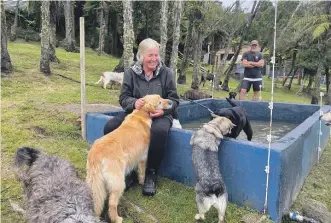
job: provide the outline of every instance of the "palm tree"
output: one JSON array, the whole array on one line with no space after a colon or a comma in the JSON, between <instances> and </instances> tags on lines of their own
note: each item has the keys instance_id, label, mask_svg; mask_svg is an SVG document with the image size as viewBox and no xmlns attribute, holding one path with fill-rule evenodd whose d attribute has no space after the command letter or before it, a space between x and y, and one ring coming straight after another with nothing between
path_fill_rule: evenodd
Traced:
<instances>
[{"instance_id":1,"label":"palm tree","mask_svg":"<svg viewBox=\"0 0 331 223\"><path fill-rule=\"evenodd\" d=\"M317 72L315 76L315 86L313 91L313 95L319 97L321 72L323 68L328 70L329 65L328 65L325 54L329 51L330 52L328 45L331 39L331 32L330 34L331 26L331 2L327 1L323 1L325 2L320 2L316 3L316 9L311 12L313 13L307 13L306 16L299 20L295 25L299 27L301 32L305 34L308 34L312 36L313 41L317 41L318 49L319 53L318 58ZM331 86L329 82L329 86L326 88L328 89L326 97L326 103L329 104L331 103L331 92L330 88ZM329 77L326 78L329 79Z\"/></svg>"}]
</instances>

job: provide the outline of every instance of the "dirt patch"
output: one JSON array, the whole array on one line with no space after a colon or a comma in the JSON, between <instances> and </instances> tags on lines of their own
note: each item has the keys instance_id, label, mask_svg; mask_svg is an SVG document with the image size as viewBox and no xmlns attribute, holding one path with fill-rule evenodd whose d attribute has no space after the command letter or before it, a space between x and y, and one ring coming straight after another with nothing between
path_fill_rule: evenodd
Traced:
<instances>
[{"instance_id":1,"label":"dirt patch","mask_svg":"<svg viewBox=\"0 0 331 223\"><path fill-rule=\"evenodd\" d=\"M120 109L121 107L116 106L108 104L87 104L85 108L86 112L108 112L114 110ZM64 105L58 105L55 107L54 108L59 111L65 111L70 112L78 116L80 116L81 112L81 105L79 104L68 104Z\"/></svg>"}]
</instances>

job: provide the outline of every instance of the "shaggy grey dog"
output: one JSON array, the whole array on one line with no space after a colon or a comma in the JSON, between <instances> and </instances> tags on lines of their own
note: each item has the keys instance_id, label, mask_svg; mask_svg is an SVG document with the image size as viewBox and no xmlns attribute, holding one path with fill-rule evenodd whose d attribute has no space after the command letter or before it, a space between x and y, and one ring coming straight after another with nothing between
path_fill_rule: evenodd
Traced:
<instances>
[{"instance_id":1,"label":"shaggy grey dog","mask_svg":"<svg viewBox=\"0 0 331 223\"><path fill-rule=\"evenodd\" d=\"M227 204L228 195L220 171L218 156L218 149L220 142L224 135L228 134L235 125L227 118L213 115L214 119L211 121L203 125L203 127L193 134L190 143L192 146L192 158L196 176L196 184L195 188L196 194L196 200L199 213L195 215L196 221L200 219L204 220L205 218L204 214L213 206L218 210L219 223L224 222L225 212Z\"/></svg>"},{"instance_id":2,"label":"shaggy grey dog","mask_svg":"<svg viewBox=\"0 0 331 223\"><path fill-rule=\"evenodd\" d=\"M101 222L98 218L94 216L92 199L89 188L86 183L81 181L78 177L75 168L67 161L52 155L44 154L34 148L23 147L17 150L15 158L15 164L16 174L24 186L24 195L27 209L26 214L29 222L34 223L97 223Z\"/></svg>"}]
</instances>

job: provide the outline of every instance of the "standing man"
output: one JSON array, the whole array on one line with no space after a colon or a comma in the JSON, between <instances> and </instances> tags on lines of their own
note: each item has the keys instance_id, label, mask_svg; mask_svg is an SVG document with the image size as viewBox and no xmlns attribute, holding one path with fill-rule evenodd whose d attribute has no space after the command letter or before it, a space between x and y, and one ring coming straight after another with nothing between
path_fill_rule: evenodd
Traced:
<instances>
[{"instance_id":1,"label":"standing man","mask_svg":"<svg viewBox=\"0 0 331 223\"><path fill-rule=\"evenodd\" d=\"M263 56L261 52L259 52L259 44L257 40L253 40L250 44L250 51L244 53L242 57L242 63L245 68L244 72L244 76L241 87L240 96L240 100L246 99L245 98L247 93L250 89L251 85L253 85L253 90L254 92L252 100L254 101L258 100L260 88L260 84L262 87L262 78L261 69L264 65L264 63Z\"/></svg>"}]
</instances>

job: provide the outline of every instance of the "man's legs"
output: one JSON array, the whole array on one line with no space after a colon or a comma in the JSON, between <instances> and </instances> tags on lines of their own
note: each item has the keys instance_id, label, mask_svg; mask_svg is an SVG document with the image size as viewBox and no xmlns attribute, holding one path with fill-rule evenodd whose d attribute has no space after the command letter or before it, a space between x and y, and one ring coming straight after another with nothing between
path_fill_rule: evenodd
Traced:
<instances>
[{"instance_id":1,"label":"man's legs","mask_svg":"<svg viewBox=\"0 0 331 223\"><path fill-rule=\"evenodd\" d=\"M240 91L239 100L244 100L246 96L247 92L245 88L244 90L243 87Z\"/></svg>"},{"instance_id":2,"label":"man's legs","mask_svg":"<svg viewBox=\"0 0 331 223\"><path fill-rule=\"evenodd\" d=\"M262 81L254 81L253 84L253 90L254 92L252 100L255 101L259 100L259 95L261 88L260 90L260 85L262 88Z\"/></svg>"},{"instance_id":3,"label":"man's legs","mask_svg":"<svg viewBox=\"0 0 331 223\"><path fill-rule=\"evenodd\" d=\"M164 153L167 146L168 137L168 133L172 123L168 118L164 117L160 117L153 120L151 128L151 137L148 155L146 171L145 180L143 188L143 195L149 196L153 196L156 192L156 180L158 171L164 156Z\"/></svg>"},{"instance_id":4,"label":"man's legs","mask_svg":"<svg viewBox=\"0 0 331 223\"><path fill-rule=\"evenodd\" d=\"M259 97L259 92L261 91L254 91L252 99L254 101L258 101Z\"/></svg>"},{"instance_id":5,"label":"man's legs","mask_svg":"<svg viewBox=\"0 0 331 223\"><path fill-rule=\"evenodd\" d=\"M248 92L250 88L251 82L247 80L242 80L241 88L239 98L239 100L245 100L247 92Z\"/></svg>"}]
</instances>

